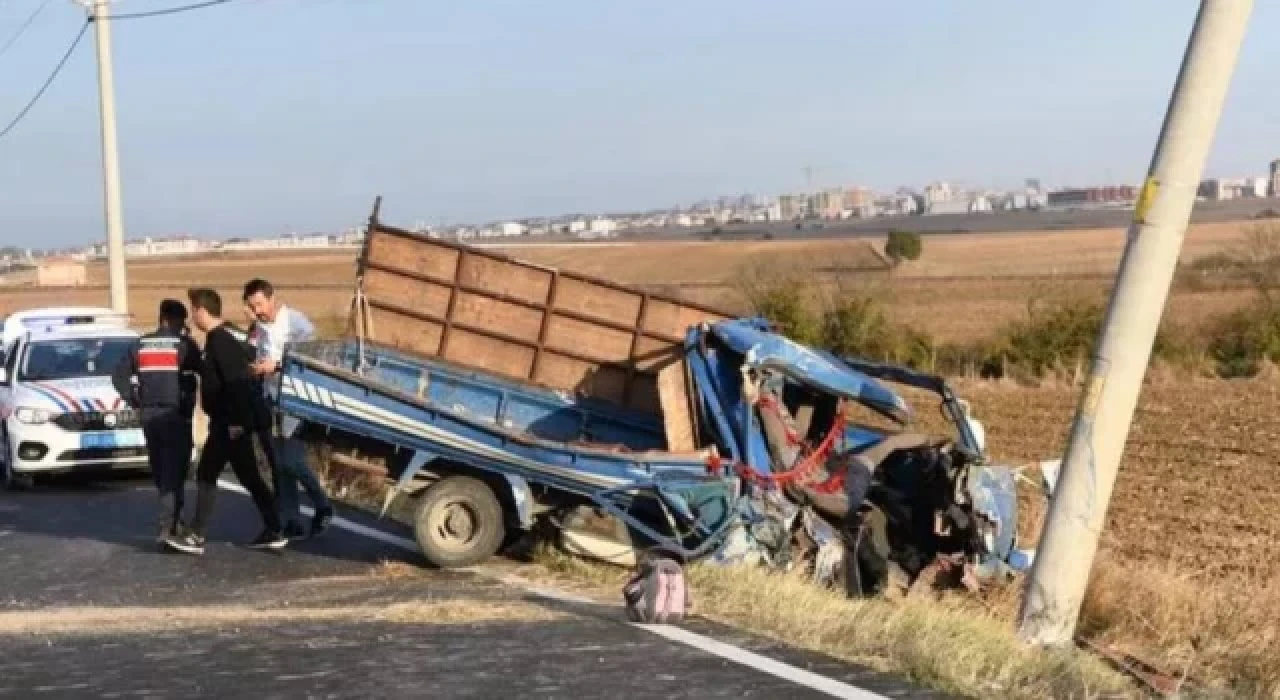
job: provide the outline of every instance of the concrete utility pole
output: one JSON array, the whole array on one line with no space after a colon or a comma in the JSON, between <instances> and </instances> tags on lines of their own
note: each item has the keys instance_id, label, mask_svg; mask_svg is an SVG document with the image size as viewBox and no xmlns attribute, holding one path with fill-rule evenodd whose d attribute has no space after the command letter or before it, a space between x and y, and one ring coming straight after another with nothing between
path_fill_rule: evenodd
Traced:
<instances>
[{"instance_id":1,"label":"concrete utility pole","mask_svg":"<svg viewBox=\"0 0 1280 700\"><path fill-rule=\"evenodd\" d=\"M1078 409L1039 549L1023 601L1019 633L1026 642L1047 645L1068 644L1072 640L1123 451L1205 163L1217 126L1253 6L1253 0L1203 0L1182 64L1148 175L1140 196L1098 346Z\"/></svg>"},{"instance_id":2,"label":"concrete utility pole","mask_svg":"<svg viewBox=\"0 0 1280 700\"><path fill-rule=\"evenodd\" d=\"M128 305L124 247L120 178L118 156L114 80L111 53L109 0L84 0L95 25L100 104L104 197L109 275L110 303L112 309L120 313L128 313Z\"/></svg>"}]
</instances>

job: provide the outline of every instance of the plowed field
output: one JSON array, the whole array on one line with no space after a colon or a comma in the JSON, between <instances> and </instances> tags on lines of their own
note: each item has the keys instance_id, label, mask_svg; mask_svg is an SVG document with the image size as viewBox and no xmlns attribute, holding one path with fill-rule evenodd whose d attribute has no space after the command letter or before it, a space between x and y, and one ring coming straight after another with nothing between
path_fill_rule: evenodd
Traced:
<instances>
[{"instance_id":1,"label":"plowed field","mask_svg":"<svg viewBox=\"0 0 1280 700\"><path fill-rule=\"evenodd\" d=\"M1264 380L1234 382L1209 380L1177 384L1155 384L1145 387L1127 447L1108 518L1103 548L1123 560L1174 564L1190 573L1249 573L1267 578L1280 574L1280 489L1277 485L1280 468L1280 383ZM959 386L987 430L988 450L997 462L1016 464L1061 456L1078 395L1070 388L1020 388L974 381Z\"/></svg>"}]
</instances>

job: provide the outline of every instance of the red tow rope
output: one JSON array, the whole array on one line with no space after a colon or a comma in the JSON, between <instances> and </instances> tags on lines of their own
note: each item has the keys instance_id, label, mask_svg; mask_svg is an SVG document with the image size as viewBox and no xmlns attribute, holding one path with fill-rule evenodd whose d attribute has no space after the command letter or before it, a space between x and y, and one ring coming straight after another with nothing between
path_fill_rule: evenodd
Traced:
<instances>
[{"instance_id":1,"label":"red tow rope","mask_svg":"<svg viewBox=\"0 0 1280 700\"><path fill-rule=\"evenodd\" d=\"M829 431L821 443L789 470L781 473L762 474L743 462L733 462L730 466L737 475L745 481L764 488L774 488L806 480L824 464L843 434L845 423L842 406L837 411ZM843 489L844 473L832 474L826 481L814 484L813 489L823 493L830 493ZM708 459L707 467L710 473L720 473L724 461L716 454ZM776 400L770 396L763 396L756 403L762 408L778 411ZM786 427L786 439L790 445L803 445L803 442L793 429Z\"/></svg>"}]
</instances>

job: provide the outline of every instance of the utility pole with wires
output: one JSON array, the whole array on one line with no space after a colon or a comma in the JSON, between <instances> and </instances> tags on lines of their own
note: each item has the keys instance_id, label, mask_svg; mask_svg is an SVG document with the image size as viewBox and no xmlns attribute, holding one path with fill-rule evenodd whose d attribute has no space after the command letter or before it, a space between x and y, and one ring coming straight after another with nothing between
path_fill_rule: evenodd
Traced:
<instances>
[{"instance_id":1,"label":"utility pole with wires","mask_svg":"<svg viewBox=\"0 0 1280 700\"><path fill-rule=\"evenodd\" d=\"M122 201L118 152L114 80L111 51L111 36L109 0L79 0L88 12L95 27L100 109L104 195L110 298L110 307L118 313L128 313L126 273L124 254Z\"/></svg>"}]
</instances>

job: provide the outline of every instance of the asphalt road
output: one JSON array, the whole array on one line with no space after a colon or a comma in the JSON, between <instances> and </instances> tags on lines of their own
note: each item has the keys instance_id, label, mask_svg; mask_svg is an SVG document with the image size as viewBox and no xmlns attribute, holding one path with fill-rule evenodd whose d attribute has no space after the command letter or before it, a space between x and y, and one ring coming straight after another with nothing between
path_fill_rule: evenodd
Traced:
<instances>
[{"instance_id":1,"label":"asphalt road","mask_svg":"<svg viewBox=\"0 0 1280 700\"><path fill-rule=\"evenodd\" d=\"M652 698L726 698L927 697L895 679L698 620L659 633L627 623L618 607L544 596L477 573L416 571L423 564L416 553L340 528L281 552L258 552L239 546L257 533L258 521L246 497L224 492L203 558L163 552L150 537L154 495L146 481L114 480L106 483L56 482L25 492L0 495L0 697L419 698L423 697ZM410 576L393 566L385 562L411 563Z\"/></svg>"}]
</instances>

